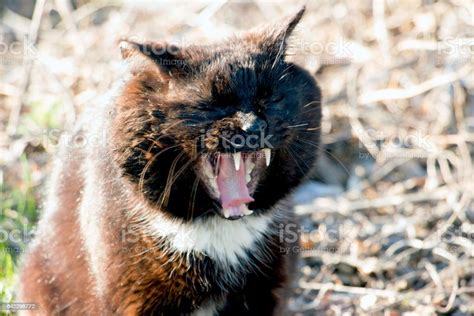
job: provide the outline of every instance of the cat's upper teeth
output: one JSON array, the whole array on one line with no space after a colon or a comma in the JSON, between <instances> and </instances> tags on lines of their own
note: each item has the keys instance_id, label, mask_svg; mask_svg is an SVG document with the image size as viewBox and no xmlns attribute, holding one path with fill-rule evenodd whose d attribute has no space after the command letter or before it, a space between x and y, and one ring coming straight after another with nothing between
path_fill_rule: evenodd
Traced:
<instances>
[{"instance_id":1,"label":"cat's upper teeth","mask_svg":"<svg viewBox=\"0 0 474 316\"><path fill-rule=\"evenodd\" d=\"M238 171L240 169L241 153L239 152L233 154L233 158L236 171Z\"/></svg>"},{"instance_id":2,"label":"cat's upper teeth","mask_svg":"<svg viewBox=\"0 0 474 316\"><path fill-rule=\"evenodd\" d=\"M271 149L267 148L263 149L263 150L265 157L266 162L266 166L269 166L270 165L271 155Z\"/></svg>"}]
</instances>

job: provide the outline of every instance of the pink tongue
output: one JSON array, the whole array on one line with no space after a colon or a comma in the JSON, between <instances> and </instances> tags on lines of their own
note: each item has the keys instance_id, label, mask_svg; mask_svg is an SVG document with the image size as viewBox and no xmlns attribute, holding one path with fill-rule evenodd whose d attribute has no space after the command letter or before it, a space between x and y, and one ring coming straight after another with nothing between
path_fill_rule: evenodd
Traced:
<instances>
[{"instance_id":1,"label":"pink tongue","mask_svg":"<svg viewBox=\"0 0 474 316\"><path fill-rule=\"evenodd\" d=\"M228 154L220 155L219 164L219 172L217 178L217 185L220 192L220 196L222 207L230 210L230 216L239 216L243 214L244 204L252 202L254 200L250 197L246 182L245 164L241 156L240 161L240 167L238 171L236 171L232 155Z\"/></svg>"}]
</instances>

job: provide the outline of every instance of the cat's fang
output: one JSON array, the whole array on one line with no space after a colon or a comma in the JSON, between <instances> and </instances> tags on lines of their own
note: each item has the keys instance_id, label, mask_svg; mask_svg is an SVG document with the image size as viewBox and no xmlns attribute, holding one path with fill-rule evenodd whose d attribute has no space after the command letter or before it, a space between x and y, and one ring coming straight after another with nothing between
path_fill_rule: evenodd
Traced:
<instances>
[{"instance_id":1,"label":"cat's fang","mask_svg":"<svg viewBox=\"0 0 474 316\"><path fill-rule=\"evenodd\" d=\"M220 153L217 153L215 157L216 161L215 163L215 167L214 174L217 176L219 172L220 155Z\"/></svg>"},{"instance_id":2,"label":"cat's fang","mask_svg":"<svg viewBox=\"0 0 474 316\"><path fill-rule=\"evenodd\" d=\"M212 170L213 168L210 162L206 160L204 160L203 168L204 174L207 178L212 179L216 177Z\"/></svg>"},{"instance_id":3,"label":"cat's fang","mask_svg":"<svg viewBox=\"0 0 474 316\"><path fill-rule=\"evenodd\" d=\"M270 165L271 155L271 149L267 148L263 149L263 150L265 157L266 162L266 166L269 166Z\"/></svg>"},{"instance_id":4,"label":"cat's fang","mask_svg":"<svg viewBox=\"0 0 474 316\"><path fill-rule=\"evenodd\" d=\"M238 171L240 169L241 153L239 152L232 154L233 156L234 163L236 171Z\"/></svg>"},{"instance_id":5,"label":"cat's fang","mask_svg":"<svg viewBox=\"0 0 474 316\"><path fill-rule=\"evenodd\" d=\"M225 218L229 218L230 216L230 210L226 208L223 209L223 214Z\"/></svg>"},{"instance_id":6,"label":"cat's fang","mask_svg":"<svg viewBox=\"0 0 474 316\"><path fill-rule=\"evenodd\" d=\"M214 196L218 198L220 197L220 192L218 188L216 178L217 180L217 176L213 171L214 168L209 160L205 159L204 158L203 165L203 169L202 167L204 177L207 181L209 188Z\"/></svg>"}]
</instances>

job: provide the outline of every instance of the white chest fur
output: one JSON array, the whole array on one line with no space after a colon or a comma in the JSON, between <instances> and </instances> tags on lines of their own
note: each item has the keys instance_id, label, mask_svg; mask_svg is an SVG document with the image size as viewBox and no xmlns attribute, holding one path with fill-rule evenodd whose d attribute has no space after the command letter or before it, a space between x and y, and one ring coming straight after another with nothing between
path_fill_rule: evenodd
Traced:
<instances>
[{"instance_id":1,"label":"white chest fur","mask_svg":"<svg viewBox=\"0 0 474 316\"><path fill-rule=\"evenodd\" d=\"M272 215L264 215L260 216L252 215L233 221L227 220L217 216L204 219L198 219L190 223L185 222L181 220L171 220L160 214L159 214L149 222L148 229L149 234L158 238L165 238L170 244L173 249L181 253L201 253L225 265L235 265L244 263L247 257L246 250L253 250L257 241L269 232L273 218Z\"/></svg>"}]
</instances>

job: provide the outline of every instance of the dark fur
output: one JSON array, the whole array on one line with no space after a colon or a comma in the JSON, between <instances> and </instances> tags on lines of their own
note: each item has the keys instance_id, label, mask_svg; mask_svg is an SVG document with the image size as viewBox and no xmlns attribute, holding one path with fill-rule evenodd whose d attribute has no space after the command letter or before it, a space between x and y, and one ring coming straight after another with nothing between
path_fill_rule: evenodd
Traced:
<instances>
[{"instance_id":1,"label":"dark fur","mask_svg":"<svg viewBox=\"0 0 474 316\"><path fill-rule=\"evenodd\" d=\"M191 221L201 218L218 216L219 203L209 196L199 177L197 160L201 155L217 152L254 151L258 148L211 146L222 141L221 135L243 134L272 135L273 157L258 185L249 208L255 211L254 217L269 211L304 179L316 158L321 116L320 93L312 76L300 67L284 60L287 38L301 17L303 11L279 25L253 31L214 46L173 47L173 54L163 51L164 43L125 43L121 53L130 62L132 75L120 89L119 96L96 118L97 126L76 132L87 137L107 130L106 145L86 148L65 149L53 179L52 196L58 201L47 203L48 213L39 224L39 233L25 262L21 278L20 301L37 302L46 314L57 312L71 314L142 314L177 315L190 313L210 299L225 299L220 315L271 315L279 302L278 291L288 282L289 258L282 249L289 247L280 240L277 226L256 248L271 249L263 259L249 252L250 264L235 270L224 269L208 258L195 253L184 259L170 250L165 239L158 242L145 234L139 227L151 212L163 212L166 216ZM237 112L253 112L258 118L246 132L241 129L246 118ZM100 231L95 251L90 251L87 244ZM241 282L237 284L225 281L225 274L235 274ZM134 239L123 239L124 228L134 230ZM134 207L143 202L147 207L137 211ZM97 188L92 192L87 190L89 181ZM101 267L98 278L95 266Z\"/></svg>"}]
</instances>

